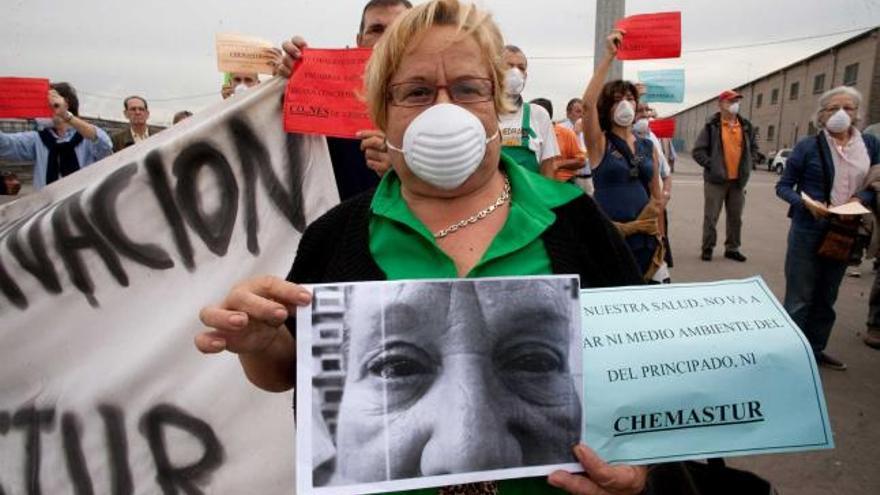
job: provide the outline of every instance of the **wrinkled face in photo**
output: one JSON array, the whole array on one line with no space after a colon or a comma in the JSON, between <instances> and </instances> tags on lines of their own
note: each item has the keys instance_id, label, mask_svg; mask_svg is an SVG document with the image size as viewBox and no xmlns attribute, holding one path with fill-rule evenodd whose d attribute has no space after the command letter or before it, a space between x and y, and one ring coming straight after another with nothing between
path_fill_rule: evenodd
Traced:
<instances>
[{"instance_id":1,"label":"wrinkled face in photo","mask_svg":"<svg viewBox=\"0 0 880 495\"><path fill-rule=\"evenodd\" d=\"M347 339L344 351L346 375L338 419L334 484L380 481L507 468L572 462L571 447L580 439L581 409L574 372L580 376L580 359L573 361L572 340L577 329L576 279L563 279L359 286L352 287L346 319Z\"/></svg>"}]
</instances>

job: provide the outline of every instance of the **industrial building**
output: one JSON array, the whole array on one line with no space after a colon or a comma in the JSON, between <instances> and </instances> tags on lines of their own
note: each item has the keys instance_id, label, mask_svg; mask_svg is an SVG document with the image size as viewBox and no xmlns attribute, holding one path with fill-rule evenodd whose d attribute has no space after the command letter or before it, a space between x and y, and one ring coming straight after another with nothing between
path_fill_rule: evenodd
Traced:
<instances>
[{"instance_id":1,"label":"industrial building","mask_svg":"<svg viewBox=\"0 0 880 495\"><path fill-rule=\"evenodd\" d=\"M840 85L853 86L864 95L861 111L863 127L880 121L880 39L880 26L855 36L813 55L732 89L743 95L740 114L755 125L759 147L764 154L792 146L802 137L817 133L813 120L818 98L824 91ZM676 122L676 147L689 153L706 122L718 109L717 97L713 97L674 115ZM730 88L718 88L718 93L724 90Z\"/></svg>"}]
</instances>

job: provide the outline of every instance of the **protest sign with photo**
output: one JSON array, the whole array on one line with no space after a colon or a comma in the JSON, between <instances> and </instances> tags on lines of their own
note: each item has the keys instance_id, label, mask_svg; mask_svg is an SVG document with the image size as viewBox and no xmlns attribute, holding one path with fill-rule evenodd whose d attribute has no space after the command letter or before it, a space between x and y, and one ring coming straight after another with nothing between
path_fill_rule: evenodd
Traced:
<instances>
[{"instance_id":1,"label":"protest sign with photo","mask_svg":"<svg viewBox=\"0 0 880 495\"><path fill-rule=\"evenodd\" d=\"M237 281L259 274L287 275L305 226L338 201L324 138L284 134L280 104L285 81L277 78L205 110L167 130L0 209L0 436L0 493L242 493L285 493L294 486L292 393L272 394L255 389L245 378L235 354L200 355L192 339L202 329L198 319L200 307L220 301Z\"/></svg>"},{"instance_id":2,"label":"protest sign with photo","mask_svg":"<svg viewBox=\"0 0 880 495\"><path fill-rule=\"evenodd\" d=\"M557 469L579 470L570 450L581 438L581 334L577 276L523 278L381 282L315 285L312 306L299 309L297 316L297 471L298 493L338 494L373 493L546 475Z\"/></svg>"}]
</instances>

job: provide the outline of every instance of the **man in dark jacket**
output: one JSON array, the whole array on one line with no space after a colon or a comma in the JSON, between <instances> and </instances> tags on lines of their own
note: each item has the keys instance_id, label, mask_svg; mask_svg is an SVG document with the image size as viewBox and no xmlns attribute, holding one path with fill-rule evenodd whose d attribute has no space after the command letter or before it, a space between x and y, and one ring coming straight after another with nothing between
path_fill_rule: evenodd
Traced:
<instances>
[{"instance_id":1,"label":"man in dark jacket","mask_svg":"<svg viewBox=\"0 0 880 495\"><path fill-rule=\"evenodd\" d=\"M118 152L143 140L147 139L151 134L147 123L150 114L146 100L142 97L138 96L130 96L124 99L124 114L126 118L130 123L130 126L118 132L112 136L113 151Z\"/></svg>"},{"instance_id":2,"label":"man in dark jacket","mask_svg":"<svg viewBox=\"0 0 880 495\"><path fill-rule=\"evenodd\" d=\"M704 171L704 218L701 259L711 261L717 238L716 225L723 205L726 211L726 228L725 257L740 262L746 261L746 257L740 252L742 219L745 201L745 189L752 166L759 152L753 127L749 121L739 116L739 103L743 96L734 91L726 90L719 97L719 111L710 118L698 137L691 154Z\"/></svg>"}]
</instances>

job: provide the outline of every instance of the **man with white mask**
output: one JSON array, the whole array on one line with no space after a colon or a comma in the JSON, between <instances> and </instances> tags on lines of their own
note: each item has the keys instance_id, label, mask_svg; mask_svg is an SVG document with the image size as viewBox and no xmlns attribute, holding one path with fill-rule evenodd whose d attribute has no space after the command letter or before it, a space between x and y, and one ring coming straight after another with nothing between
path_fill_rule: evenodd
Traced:
<instances>
[{"instance_id":1,"label":"man with white mask","mask_svg":"<svg viewBox=\"0 0 880 495\"><path fill-rule=\"evenodd\" d=\"M704 216L701 260L711 261L717 238L716 225L723 205L726 212L726 226L725 257L740 262L746 261L746 257L740 252L742 223L745 199L745 188L759 151L753 126L750 122L739 115L741 95L733 90L726 90L720 94L718 102L720 111L709 118L693 147L692 154L694 159L704 170Z\"/></svg>"},{"instance_id":2,"label":"man with white mask","mask_svg":"<svg viewBox=\"0 0 880 495\"><path fill-rule=\"evenodd\" d=\"M221 89L221 96L226 99L236 94L242 93L248 89L256 86L260 84L259 74L255 73L231 73L228 76Z\"/></svg>"},{"instance_id":3,"label":"man with white mask","mask_svg":"<svg viewBox=\"0 0 880 495\"><path fill-rule=\"evenodd\" d=\"M522 95L527 79L528 60L522 50L514 45L506 45L503 51L502 60L507 69L505 76L504 86L509 102L515 111L499 115L500 121L503 152L519 164L532 171L553 178L555 159L560 153L550 116L542 107L524 102Z\"/></svg>"}]
</instances>

